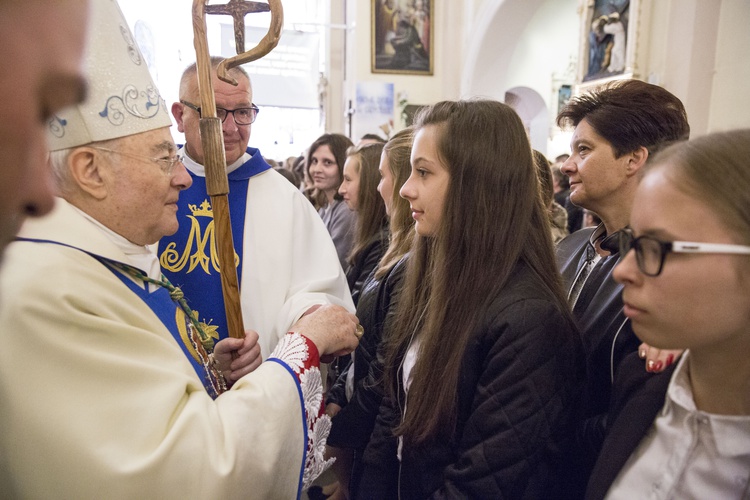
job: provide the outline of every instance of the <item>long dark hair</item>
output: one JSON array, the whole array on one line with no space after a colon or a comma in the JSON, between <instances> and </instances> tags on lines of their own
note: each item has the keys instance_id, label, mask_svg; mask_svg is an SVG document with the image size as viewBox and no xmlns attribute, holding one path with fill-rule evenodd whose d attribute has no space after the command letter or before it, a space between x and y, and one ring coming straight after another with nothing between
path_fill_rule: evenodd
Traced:
<instances>
[{"instance_id":1,"label":"long dark hair","mask_svg":"<svg viewBox=\"0 0 750 500\"><path fill-rule=\"evenodd\" d=\"M552 242L547 226L547 214L542 204L530 145L523 125L517 114L507 105L491 100L443 101L423 110L416 119L415 135L429 127L434 127L438 134L438 156L450 177L440 226L434 237L418 236L411 254L386 357L386 389L396 398L398 373L396 368L414 336L420 337L420 353L413 369L407 409L402 424L394 431L416 446L437 435L454 436L457 419L457 388L464 352L479 319L505 286L514 268L522 261L535 274L539 284L548 290L564 314L567 308L554 257Z\"/></svg>"},{"instance_id":2,"label":"long dark hair","mask_svg":"<svg viewBox=\"0 0 750 500\"><path fill-rule=\"evenodd\" d=\"M377 191L377 187L380 177L378 168L383 147L383 143L372 143L350 148L347 152L347 157L357 157L359 165L359 174L358 203L355 236L353 248L348 258L349 263L353 264L359 255L376 235L382 233L387 224L387 217L384 204Z\"/></svg>"},{"instance_id":3,"label":"long dark hair","mask_svg":"<svg viewBox=\"0 0 750 500\"><path fill-rule=\"evenodd\" d=\"M306 155L306 172L309 178L309 172L312 161L312 157L316 150L323 145L327 145L330 149L337 163L339 180L336 190L340 184L343 178L343 166L345 162L347 149L354 145L349 138L340 134L324 134L314 141L310 147ZM315 189L310 196L316 208L325 207L328 203L325 193ZM342 200L341 195L336 192L334 196L334 200Z\"/></svg>"},{"instance_id":4,"label":"long dark hair","mask_svg":"<svg viewBox=\"0 0 750 500\"><path fill-rule=\"evenodd\" d=\"M393 191L391 199L391 210L389 224L389 243L388 248L382 258L375 273L375 278L380 279L410 251L415 236L414 223L411 213L409 202L400 196L399 191L410 175L410 156L413 139L413 129L409 127L398 132L385 144L382 156L387 162L391 174L393 178Z\"/></svg>"}]
</instances>

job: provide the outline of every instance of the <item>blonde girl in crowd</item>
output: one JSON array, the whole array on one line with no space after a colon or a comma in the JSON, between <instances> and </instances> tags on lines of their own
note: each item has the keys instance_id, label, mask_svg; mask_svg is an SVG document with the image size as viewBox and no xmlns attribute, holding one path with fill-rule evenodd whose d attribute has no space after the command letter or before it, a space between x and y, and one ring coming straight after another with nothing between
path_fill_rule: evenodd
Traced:
<instances>
[{"instance_id":1,"label":"blonde girl in crowd","mask_svg":"<svg viewBox=\"0 0 750 500\"><path fill-rule=\"evenodd\" d=\"M536 150L532 150L532 154L537 171L540 187L540 193L543 203L547 210L552 241L555 245L569 234L568 229L568 215L565 209L554 200L554 184L551 164L543 154Z\"/></svg>"},{"instance_id":2,"label":"blonde girl in crowd","mask_svg":"<svg viewBox=\"0 0 750 500\"><path fill-rule=\"evenodd\" d=\"M352 251L348 257L347 280L355 306L357 305L363 284L378 263L388 244L388 220L383 202L377 190L380 177L378 168L383 147L382 143L371 143L348 149L343 171L343 181L338 191L347 205L356 215L355 232Z\"/></svg>"}]
</instances>

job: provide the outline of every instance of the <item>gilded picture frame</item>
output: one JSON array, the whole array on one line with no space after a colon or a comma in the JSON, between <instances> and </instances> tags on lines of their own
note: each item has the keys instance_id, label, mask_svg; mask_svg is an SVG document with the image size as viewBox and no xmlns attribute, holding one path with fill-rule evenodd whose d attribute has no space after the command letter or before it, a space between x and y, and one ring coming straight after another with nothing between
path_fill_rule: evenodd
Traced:
<instances>
[{"instance_id":1,"label":"gilded picture frame","mask_svg":"<svg viewBox=\"0 0 750 500\"><path fill-rule=\"evenodd\" d=\"M636 77L636 57L640 9L640 0L584 0L585 4L581 17L580 46L576 94L610 81Z\"/></svg>"},{"instance_id":2,"label":"gilded picture frame","mask_svg":"<svg viewBox=\"0 0 750 500\"><path fill-rule=\"evenodd\" d=\"M434 0L371 0L371 73L384 73L422 75L432 75L434 63Z\"/></svg>"}]
</instances>

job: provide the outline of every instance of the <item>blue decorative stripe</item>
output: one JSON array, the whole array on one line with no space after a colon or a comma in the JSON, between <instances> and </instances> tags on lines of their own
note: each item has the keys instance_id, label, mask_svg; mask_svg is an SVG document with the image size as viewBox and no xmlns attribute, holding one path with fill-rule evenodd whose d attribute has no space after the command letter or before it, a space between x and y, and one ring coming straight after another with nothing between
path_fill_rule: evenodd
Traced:
<instances>
[{"instance_id":1,"label":"blue decorative stripe","mask_svg":"<svg viewBox=\"0 0 750 500\"><path fill-rule=\"evenodd\" d=\"M286 369L292 376L295 382L300 402L302 418L302 426L304 430L304 438L302 462L299 478L298 485L297 500L299 500L301 495L303 476L307 458L308 438L308 433L304 398L298 377L289 365L279 358L268 358L267 361L272 362L276 362Z\"/></svg>"},{"instance_id":2,"label":"blue decorative stripe","mask_svg":"<svg viewBox=\"0 0 750 500\"><path fill-rule=\"evenodd\" d=\"M197 353L191 352L192 346L189 341L188 332L189 328L188 324L189 318L181 319L178 323L177 306L166 289L160 287L152 293L141 287L109 264L112 260L81 248L53 240L24 238L20 237L16 241L47 244L52 244L76 250L88 255L100 263L125 285L128 289L148 306L170 333L195 371L210 396L215 399L218 395L213 388L205 368L197 357ZM185 339L180 329L180 325L185 332Z\"/></svg>"}]
</instances>

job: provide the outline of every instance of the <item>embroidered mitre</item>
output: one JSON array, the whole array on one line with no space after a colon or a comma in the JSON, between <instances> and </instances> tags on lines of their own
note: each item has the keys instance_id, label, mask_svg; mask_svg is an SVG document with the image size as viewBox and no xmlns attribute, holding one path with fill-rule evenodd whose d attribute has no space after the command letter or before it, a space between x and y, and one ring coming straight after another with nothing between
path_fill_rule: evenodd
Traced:
<instances>
[{"instance_id":1,"label":"embroidered mitre","mask_svg":"<svg viewBox=\"0 0 750 500\"><path fill-rule=\"evenodd\" d=\"M70 148L98 141L113 139L171 126L171 121L165 103L151 77L146 62L141 53L118 5L115 0L92 0L89 24L89 41L84 65L88 85L87 98L83 103L63 110L51 118L48 123L48 142L51 151Z\"/></svg>"}]
</instances>

